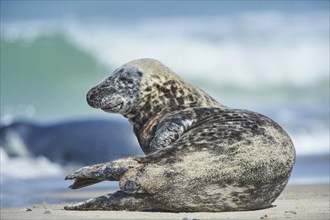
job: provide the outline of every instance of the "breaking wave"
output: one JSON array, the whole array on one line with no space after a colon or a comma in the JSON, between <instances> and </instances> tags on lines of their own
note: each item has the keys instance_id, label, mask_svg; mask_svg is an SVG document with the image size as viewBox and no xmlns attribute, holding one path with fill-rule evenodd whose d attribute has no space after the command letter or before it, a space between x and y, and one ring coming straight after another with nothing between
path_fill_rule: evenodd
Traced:
<instances>
[{"instance_id":1,"label":"breaking wave","mask_svg":"<svg viewBox=\"0 0 330 220\"><path fill-rule=\"evenodd\" d=\"M128 23L116 23L111 20L102 19L82 22L71 18L49 21L29 21L3 24L1 28L2 38L8 41L23 39L28 43L41 36L63 35L73 43L94 56L112 69L130 60L143 57L152 57L163 61L185 77L202 80L205 78L210 79L218 85L232 85L247 88L263 87L284 85L299 86L306 86L317 83L328 78L329 70L329 45L328 16L327 12L322 12L291 14L272 11L264 12L259 12L207 17L174 17L142 19Z\"/></svg>"}]
</instances>

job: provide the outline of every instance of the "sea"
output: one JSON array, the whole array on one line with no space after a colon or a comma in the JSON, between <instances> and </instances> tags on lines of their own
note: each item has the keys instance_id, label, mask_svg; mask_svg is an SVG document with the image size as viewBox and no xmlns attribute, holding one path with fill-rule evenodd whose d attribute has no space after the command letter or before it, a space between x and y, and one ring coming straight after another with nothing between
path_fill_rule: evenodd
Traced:
<instances>
[{"instance_id":1,"label":"sea","mask_svg":"<svg viewBox=\"0 0 330 220\"><path fill-rule=\"evenodd\" d=\"M129 124L122 116L108 114L89 107L86 102L86 92L93 86L109 75L117 67L133 59L148 57L160 60L187 81L198 86L226 106L259 112L271 118L284 128L291 137L296 149L297 159L289 185L314 184L329 184L329 145L329 59L329 1L271 1L265 2L189 1L136 1L1 1L1 129L16 122L29 122L47 127L56 124L89 119L108 120L116 120ZM19 154L14 156L5 148L3 139L0 143L1 163L1 207L25 207L42 203L47 204L70 201L47 196L51 193L66 193L70 184L63 178L73 169L44 155ZM109 182L95 185L89 190L118 189L117 184ZM33 150L20 137L14 136L12 140L23 145L28 152ZM59 149L64 148L53 142L53 146Z\"/></svg>"}]
</instances>

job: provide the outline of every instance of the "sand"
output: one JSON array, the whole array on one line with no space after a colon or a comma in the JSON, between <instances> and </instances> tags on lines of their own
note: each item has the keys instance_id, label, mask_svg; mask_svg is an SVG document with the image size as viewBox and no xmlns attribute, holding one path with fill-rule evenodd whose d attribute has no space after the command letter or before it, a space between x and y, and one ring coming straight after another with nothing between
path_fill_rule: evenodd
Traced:
<instances>
[{"instance_id":1,"label":"sand","mask_svg":"<svg viewBox=\"0 0 330 220\"><path fill-rule=\"evenodd\" d=\"M207 212L197 213L179 213L157 212L138 212L116 211L66 211L62 208L66 203L51 205L45 204L28 207L10 208L5 208L1 209L1 220L4 219L63 219L176 219L180 220L205 219L330 219L330 208L329 185L300 185L296 186L288 186L280 196L273 204L273 207L261 210L240 212L206 213ZM69 193L49 195L51 197L71 199L91 198L106 193L104 192L84 192L74 191Z\"/></svg>"}]
</instances>

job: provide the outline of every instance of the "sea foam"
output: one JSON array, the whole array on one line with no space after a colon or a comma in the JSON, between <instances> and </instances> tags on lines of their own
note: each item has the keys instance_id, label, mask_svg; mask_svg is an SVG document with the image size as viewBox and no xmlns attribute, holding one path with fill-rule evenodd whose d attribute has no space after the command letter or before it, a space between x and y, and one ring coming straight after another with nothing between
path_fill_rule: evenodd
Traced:
<instances>
[{"instance_id":1,"label":"sea foam","mask_svg":"<svg viewBox=\"0 0 330 220\"><path fill-rule=\"evenodd\" d=\"M102 62L112 68L116 67L130 60L143 57L152 57L160 60L185 77L201 79L206 78L211 79L219 85L232 85L249 88L288 84L295 86L304 86L316 83L327 78L329 71L329 51L328 12L324 11L316 12L292 14L282 12L264 11L262 12L241 13L208 17L169 17L145 18L134 21L117 23L110 19L102 19L83 22L73 18L66 18L50 21L30 21L3 24L1 28L4 38L13 40L21 38L31 41L39 36L46 35L63 34L76 45L96 57Z\"/></svg>"},{"instance_id":2,"label":"sea foam","mask_svg":"<svg viewBox=\"0 0 330 220\"><path fill-rule=\"evenodd\" d=\"M8 178L29 179L33 178L48 177L63 175L64 172L62 167L59 164L53 163L43 156L39 156L38 158L26 157L9 157L2 147L0 147L0 154L1 158L0 163L1 167L0 172L1 177L1 181L5 181L7 177Z\"/></svg>"}]
</instances>

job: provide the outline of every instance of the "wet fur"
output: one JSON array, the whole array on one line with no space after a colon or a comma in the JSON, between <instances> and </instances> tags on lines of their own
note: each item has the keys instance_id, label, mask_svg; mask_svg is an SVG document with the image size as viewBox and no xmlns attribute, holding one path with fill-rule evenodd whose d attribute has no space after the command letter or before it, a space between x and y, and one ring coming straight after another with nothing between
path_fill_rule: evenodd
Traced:
<instances>
[{"instance_id":1,"label":"wet fur","mask_svg":"<svg viewBox=\"0 0 330 220\"><path fill-rule=\"evenodd\" d=\"M271 205L283 190L289 179L295 160L295 151L290 138L281 127L270 119L260 114L248 111L228 108L220 104L204 92L196 87L185 82L169 69L158 61L151 59L134 60L124 65L115 71L113 75L97 86L91 89L87 96L88 103L93 107L102 109L108 112L119 113L128 118L132 125L141 147L147 156L124 158L107 163L84 167L65 178L75 180L71 188L75 189L83 187L105 180L119 181L120 191L84 202L64 207L68 210L127 210L138 211L155 209L180 212L250 210L265 208Z\"/></svg>"}]
</instances>

